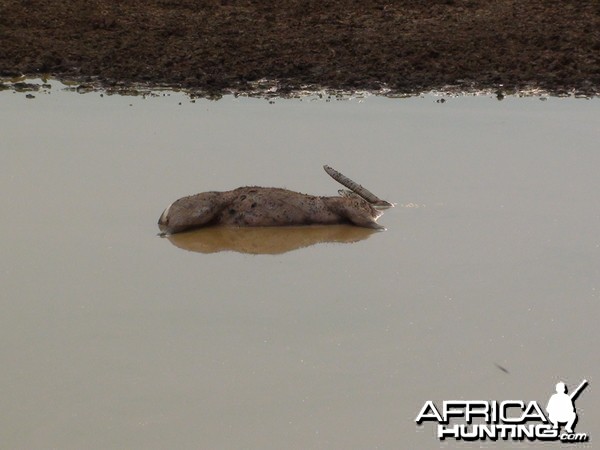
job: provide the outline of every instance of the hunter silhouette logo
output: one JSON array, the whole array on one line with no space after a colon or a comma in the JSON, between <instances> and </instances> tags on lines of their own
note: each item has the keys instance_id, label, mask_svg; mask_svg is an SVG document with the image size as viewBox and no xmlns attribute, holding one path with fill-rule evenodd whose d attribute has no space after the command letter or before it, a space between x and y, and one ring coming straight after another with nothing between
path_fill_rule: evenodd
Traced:
<instances>
[{"instance_id":1,"label":"hunter silhouette logo","mask_svg":"<svg viewBox=\"0 0 600 450\"><path fill-rule=\"evenodd\" d=\"M489 439L495 441L499 439L521 441L526 439L530 441L537 440L571 442L588 442L590 436L586 433L575 433L574 429L578 419L574 401L589 383L584 379L570 395L564 382L557 383L555 387L556 393L550 397L546 408L547 416L537 401L508 400L504 401L470 400L459 400L443 401L440 409L430 400L425 402L415 421L419 426L424 422L437 422L437 436L441 441L449 438L468 441ZM561 433L561 424L564 424L564 429Z\"/></svg>"},{"instance_id":2,"label":"hunter silhouette logo","mask_svg":"<svg viewBox=\"0 0 600 450\"><path fill-rule=\"evenodd\" d=\"M548 417L553 425L553 429L559 429L559 423L566 423L565 431L571 435L573 432L573 428L577 420L577 416L573 402L579 394L588 384L587 380L583 380L582 382L571 395L567 395L567 389L565 383L561 382L556 384L556 393L550 398L546 409L548 413Z\"/></svg>"}]
</instances>

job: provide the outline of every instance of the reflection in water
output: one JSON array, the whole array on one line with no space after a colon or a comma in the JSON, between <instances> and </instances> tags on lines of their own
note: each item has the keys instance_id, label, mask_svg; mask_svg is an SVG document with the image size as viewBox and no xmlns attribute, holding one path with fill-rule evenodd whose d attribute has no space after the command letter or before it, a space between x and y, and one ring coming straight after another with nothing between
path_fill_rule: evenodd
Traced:
<instances>
[{"instance_id":1,"label":"reflection in water","mask_svg":"<svg viewBox=\"0 0 600 450\"><path fill-rule=\"evenodd\" d=\"M347 225L317 225L313 226L265 227L209 227L168 236L172 244L185 250L203 253L212 253L224 251L234 251L242 253L259 254L279 254L310 246L315 244L328 242L351 243L366 239L377 230Z\"/></svg>"}]
</instances>

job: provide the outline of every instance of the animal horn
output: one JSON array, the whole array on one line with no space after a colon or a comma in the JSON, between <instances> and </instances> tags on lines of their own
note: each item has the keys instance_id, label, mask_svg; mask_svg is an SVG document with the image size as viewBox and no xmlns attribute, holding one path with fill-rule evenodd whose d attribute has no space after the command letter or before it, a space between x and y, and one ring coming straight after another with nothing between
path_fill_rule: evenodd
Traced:
<instances>
[{"instance_id":1,"label":"animal horn","mask_svg":"<svg viewBox=\"0 0 600 450\"><path fill-rule=\"evenodd\" d=\"M388 208L394 206L393 204L379 198L361 185L357 183L331 167L324 164L323 168L333 179L348 188L373 205L380 208Z\"/></svg>"}]
</instances>

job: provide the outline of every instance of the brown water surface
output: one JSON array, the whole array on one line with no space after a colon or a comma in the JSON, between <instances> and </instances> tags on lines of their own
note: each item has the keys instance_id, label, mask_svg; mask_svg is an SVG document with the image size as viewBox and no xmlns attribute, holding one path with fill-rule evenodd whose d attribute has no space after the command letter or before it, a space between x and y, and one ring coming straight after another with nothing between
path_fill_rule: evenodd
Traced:
<instances>
[{"instance_id":1,"label":"brown water surface","mask_svg":"<svg viewBox=\"0 0 600 450\"><path fill-rule=\"evenodd\" d=\"M431 448L441 445L432 426L417 427L413 421L426 400L458 399L536 400L545 405L560 379L573 388L585 377L591 385L577 398L578 430L600 438L598 396L596 389L600 277L599 100L460 97L437 103L436 98L323 100L263 100L227 97L217 102L195 101L175 93L154 98L105 96L62 92L56 87L27 100L24 93L0 93L0 207L3 212L0 252L1 447L16 449L163 449L283 449ZM396 205L379 219L386 232L336 227L299 230L199 231L166 239L158 238L156 222L164 207L181 196L207 190L227 190L243 185L278 186L312 194L334 195L339 186L321 170L328 163Z\"/></svg>"}]
</instances>

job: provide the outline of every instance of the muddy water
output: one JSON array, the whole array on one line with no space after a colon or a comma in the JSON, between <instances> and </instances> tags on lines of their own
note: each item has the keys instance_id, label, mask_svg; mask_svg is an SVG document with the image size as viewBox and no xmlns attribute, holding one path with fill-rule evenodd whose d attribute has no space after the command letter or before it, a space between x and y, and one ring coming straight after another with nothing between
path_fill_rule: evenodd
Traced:
<instances>
[{"instance_id":1,"label":"muddy water","mask_svg":"<svg viewBox=\"0 0 600 450\"><path fill-rule=\"evenodd\" d=\"M600 400L594 386L600 366L597 356L600 277L600 151L600 100L463 97L436 104L437 97L335 101L234 99L194 102L176 93L155 98L104 96L61 92L55 85L50 94L36 93L34 99L6 91L0 95L0 207L4 214L0 242L1 446L16 449L62 448L317 449L428 448L441 445L431 424L416 428L414 420L426 400L463 399L536 400L545 406L558 380L573 388L585 377L592 384L577 398L578 431L599 434ZM322 171L326 162L398 206L379 219L388 231L374 232L344 227L235 234L212 230L165 239L157 237L156 221L165 206L178 197L205 190L225 190L242 185L280 186L313 194L334 194L339 186Z\"/></svg>"}]
</instances>

